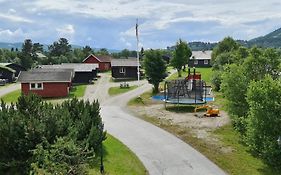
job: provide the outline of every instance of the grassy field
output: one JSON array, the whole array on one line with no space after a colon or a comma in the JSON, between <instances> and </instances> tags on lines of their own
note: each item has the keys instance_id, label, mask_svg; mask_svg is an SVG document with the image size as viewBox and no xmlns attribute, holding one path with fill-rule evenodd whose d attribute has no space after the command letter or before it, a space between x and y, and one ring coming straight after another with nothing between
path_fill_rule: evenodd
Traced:
<instances>
[{"instance_id":1,"label":"grassy field","mask_svg":"<svg viewBox=\"0 0 281 175\"><path fill-rule=\"evenodd\" d=\"M259 175L276 175L281 174L281 172L271 168L262 162L262 160L255 157L250 153L246 145L243 144L239 135L233 128L232 125L224 126L210 133L212 137L219 139L219 144L211 143L199 138L193 136L192 132L189 128L183 127L176 125L171 125L170 121L161 120L155 117L147 116L140 116L145 120L155 125L164 129L178 137L206 156L220 167L229 174L236 175L244 174ZM131 99L128 104L129 105L142 106L151 104L151 98L152 94L151 91L143 94L138 98ZM226 110L226 101L220 92L215 92L215 102L211 102L211 106L213 104L217 106L222 110ZM169 106L167 110L171 112L181 113L188 112L193 112L193 106Z\"/></svg>"},{"instance_id":2,"label":"grassy field","mask_svg":"<svg viewBox=\"0 0 281 175\"><path fill-rule=\"evenodd\" d=\"M84 96L85 90L87 85L83 84L81 85L77 85L73 86L73 87L70 92L68 97L64 98L60 98L58 99L54 98L50 98L44 99L47 101L53 102L56 103L56 101L60 101L64 99L72 98L77 97L77 98L82 97ZM12 92L11 92L1 97L0 97L4 102L9 103L13 103L17 102L18 97L21 95L21 90L17 90Z\"/></svg>"},{"instance_id":3,"label":"grassy field","mask_svg":"<svg viewBox=\"0 0 281 175\"><path fill-rule=\"evenodd\" d=\"M109 95L111 95L111 96L120 94L125 93L132 90L137 88L139 86L133 85L135 86L131 86L128 88L120 88L119 86L117 87L110 87L108 91Z\"/></svg>"},{"instance_id":4,"label":"grassy field","mask_svg":"<svg viewBox=\"0 0 281 175\"><path fill-rule=\"evenodd\" d=\"M196 72L198 73L199 71L201 74L202 79L208 83L206 84L211 84L212 72L213 74L212 69L213 68L196 68ZM168 80L178 79L176 78L178 78L178 74L177 72L175 73L168 78ZM188 73L187 69L184 73L182 70L182 78L187 77ZM191 69L191 73L193 70L194 69Z\"/></svg>"},{"instance_id":5,"label":"grassy field","mask_svg":"<svg viewBox=\"0 0 281 175\"><path fill-rule=\"evenodd\" d=\"M242 174L261 175L276 175L281 174L280 170L279 172L275 170L263 163L260 159L256 158L252 155L250 153L248 149L245 145L241 143L241 138L239 137L239 133L236 132L231 125L228 125L214 131L214 135L218 136L218 137L222 142L225 147L229 147L233 150L229 153L219 154L219 150L217 153L211 153L207 155L214 159L215 159L218 164L230 174L238 175ZM218 150L221 148L215 148Z\"/></svg>"},{"instance_id":6,"label":"grassy field","mask_svg":"<svg viewBox=\"0 0 281 175\"><path fill-rule=\"evenodd\" d=\"M104 143L105 154L104 161L105 174L112 175L144 175L148 174L145 168L138 158L137 158L135 154L130 151L126 146L116 139L108 134L107 133L107 138L105 142ZM92 175L100 175L99 170L99 166L97 167L93 167L95 168L89 170L89 174Z\"/></svg>"}]
</instances>

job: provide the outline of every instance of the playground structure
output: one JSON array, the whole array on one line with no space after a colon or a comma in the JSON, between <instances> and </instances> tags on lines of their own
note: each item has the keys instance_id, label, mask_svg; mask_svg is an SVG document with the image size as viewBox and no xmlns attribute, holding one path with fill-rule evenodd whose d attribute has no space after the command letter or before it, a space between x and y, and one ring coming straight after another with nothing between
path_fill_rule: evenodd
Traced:
<instances>
[{"instance_id":1,"label":"playground structure","mask_svg":"<svg viewBox=\"0 0 281 175\"><path fill-rule=\"evenodd\" d=\"M194 67L193 69L193 73L192 75L189 67L188 72L188 76L186 77L187 78L174 80L166 81L164 87L164 96L165 108L167 103L172 104L176 104L197 105L202 105L206 103L207 94L210 94L211 88L212 87L207 86L205 81L201 80L201 75L200 73L196 73L196 69Z\"/></svg>"},{"instance_id":2,"label":"playground structure","mask_svg":"<svg viewBox=\"0 0 281 175\"><path fill-rule=\"evenodd\" d=\"M194 109L194 112L196 112L201 109L206 109L206 113L204 113L204 116L211 117L218 117L219 115L219 109L215 109L212 107L208 105L202 105L204 106L199 106Z\"/></svg>"}]
</instances>

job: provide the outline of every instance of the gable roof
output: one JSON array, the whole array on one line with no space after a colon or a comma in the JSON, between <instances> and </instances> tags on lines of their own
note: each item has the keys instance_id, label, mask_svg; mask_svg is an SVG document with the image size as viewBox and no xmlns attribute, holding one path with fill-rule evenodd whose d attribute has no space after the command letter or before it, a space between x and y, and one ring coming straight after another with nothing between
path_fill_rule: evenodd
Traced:
<instances>
[{"instance_id":1,"label":"gable roof","mask_svg":"<svg viewBox=\"0 0 281 175\"><path fill-rule=\"evenodd\" d=\"M110 63L112 59L112 57L108 55L102 55L96 56L92 54L89 55L89 56L85 58L82 62L84 62L91 57L93 57L99 61L100 62L106 62Z\"/></svg>"},{"instance_id":2,"label":"gable roof","mask_svg":"<svg viewBox=\"0 0 281 175\"><path fill-rule=\"evenodd\" d=\"M53 68L36 68L34 69L29 70L32 72L74 72L74 69L67 69Z\"/></svg>"},{"instance_id":3,"label":"gable roof","mask_svg":"<svg viewBox=\"0 0 281 175\"><path fill-rule=\"evenodd\" d=\"M136 67L138 66L138 62L136 58L132 58L128 59L112 59L111 62L111 66L114 67L123 67L121 66L128 67Z\"/></svg>"},{"instance_id":4,"label":"gable roof","mask_svg":"<svg viewBox=\"0 0 281 175\"><path fill-rule=\"evenodd\" d=\"M15 63L0 63L0 66L5 66L10 68L10 66L14 65L14 66L23 68L25 70L27 69L25 68L19 64ZM12 69L12 68L11 67L11 69Z\"/></svg>"},{"instance_id":5,"label":"gable roof","mask_svg":"<svg viewBox=\"0 0 281 175\"><path fill-rule=\"evenodd\" d=\"M22 83L37 82L71 82L72 76L71 72L42 72L26 71L22 71L19 76L18 79L18 81Z\"/></svg>"},{"instance_id":6,"label":"gable roof","mask_svg":"<svg viewBox=\"0 0 281 175\"><path fill-rule=\"evenodd\" d=\"M17 72L13 69L9 67L6 66L11 64L13 63L0 63L0 69L4 69L10 72L16 73L14 72Z\"/></svg>"},{"instance_id":7,"label":"gable roof","mask_svg":"<svg viewBox=\"0 0 281 175\"><path fill-rule=\"evenodd\" d=\"M61 63L63 64L49 65L42 65L38 66L41 68L48 69L73 69L75 73L76 72L92 72L92 71L97 69L98 67L99 69L99 65L97 64L92 64L76 63Z\"/></svg>"},{"instance_id":8,"label":"gable roof","mask_svg":"<svg viewBox=\"0 0 281 175\"><path fill-rule=\"evenodd\" d=\"M212 51L208 50L210 51L192 51L192 54L191 59L203 60L206 59L211 59L211 57Z\"/></svg>"},{"instance_id":9,"label":"gable roof","mask_svg":"<svg viewBox=\"0 0 281 175\"><path fill-rule=\"evenodd\" d=\"M31 69L30 72L71 72L72 78L73 78L75 74L74 69L68 69L54 68L34 68L36 69Z\"/></svg>"},{"instance_id":10,"label":"gable roof","mask_svg":"<svg viewBox=\"0 0 281 175\"><path fill-rule=\"evenodd\" d=\"M102 62L109 62L110 63L112 59L112 57L108 55L98 55L100 56L95 56Z\"/></svg>"}]
</instances>

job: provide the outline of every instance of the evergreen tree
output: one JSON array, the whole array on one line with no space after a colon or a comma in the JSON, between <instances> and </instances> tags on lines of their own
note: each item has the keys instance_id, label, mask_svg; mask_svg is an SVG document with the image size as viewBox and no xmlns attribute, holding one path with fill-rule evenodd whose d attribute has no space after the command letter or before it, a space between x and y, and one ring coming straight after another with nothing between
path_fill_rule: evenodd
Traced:
<instances>
[{"instance_id":1,"label":"evergreen tree","mask_svg":"<svg viewBox=\"0 0 281 175\"><path fill-rule=\"evenodd\" d=\"M20 60L21 65L27 69L31 68L33 64L32 53L32 47L33 47L31 39L26 39L23 44L22 48L22 52L19 54Z\"/></svg>"},{"instance_id":2,"label":"evergreen tree","mask_svg":"<svg viewBox=\"0 0 281 175\"><path fill-rule=\"evenodd\" d=\"M50 56L67 56L71 51L71 46L66 38L60 38L59 40L54 42L53 44L48 47L50 54Z\"/></svg>"}]
</instances>

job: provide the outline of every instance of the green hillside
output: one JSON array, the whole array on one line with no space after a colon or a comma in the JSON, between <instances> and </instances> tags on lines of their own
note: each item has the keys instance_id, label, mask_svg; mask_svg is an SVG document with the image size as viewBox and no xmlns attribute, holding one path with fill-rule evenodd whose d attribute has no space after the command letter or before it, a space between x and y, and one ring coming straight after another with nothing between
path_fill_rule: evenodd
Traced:
<instances>
[{"instance_id":1,"label":"green hillside","mask_svg":"<svg viewBox=\"0 0 281 175\"><path fill-rule=\"evenodd\" d=\"M252 45L256 45L259 46L264 47L281 48L281 28L280 28L276 30L264 36L263 36L256 38L253 39L248 41L249 45L254 46Z\"/></svg>"}]
</instances>

